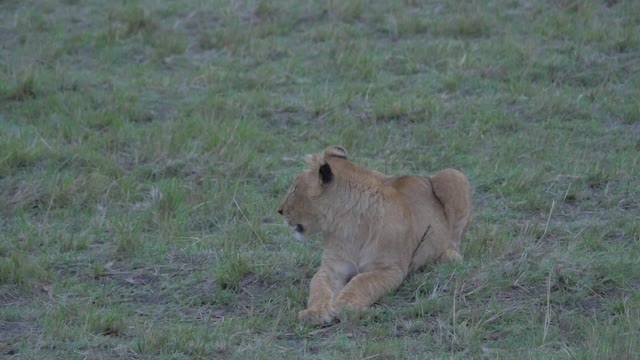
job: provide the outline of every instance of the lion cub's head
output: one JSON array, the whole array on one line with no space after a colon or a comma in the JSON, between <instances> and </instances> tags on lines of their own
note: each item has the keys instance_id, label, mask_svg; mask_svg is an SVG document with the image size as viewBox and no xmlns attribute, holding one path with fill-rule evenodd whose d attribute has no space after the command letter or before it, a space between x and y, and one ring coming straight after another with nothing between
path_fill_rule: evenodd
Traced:
<instances>
[{"instance_id":1,"label":"lion cub's head","mask_svg":"<svg viewBox=\"0 0 640 360\"><path fill-rule=\"evenodd\" d=\"M286 223L292 227L295 236L297 240L302 240L304 237L321 231L323 223L326 221L327 210L322 206L322 200L334 181L334 174L328 160L332 158L347 159L347 152L343 147L337 146L330 146L321 154L316 154L308 155L306 159L307 163L307 169L296 177L294 182L277 211L284 216Z\"/></svg>"}]
</instances>

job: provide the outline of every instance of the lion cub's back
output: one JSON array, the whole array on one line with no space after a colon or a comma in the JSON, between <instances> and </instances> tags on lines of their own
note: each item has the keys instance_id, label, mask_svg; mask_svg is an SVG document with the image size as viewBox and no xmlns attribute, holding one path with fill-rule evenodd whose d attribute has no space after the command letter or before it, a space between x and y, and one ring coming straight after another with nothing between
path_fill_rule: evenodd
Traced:
<instances>
[{"instance_id":1,"label":"lion cub's back","mask_svg":"<svg viewBox=\"0 0 640 360\"><path fill-rule=\"evenodd\" d=\"M396 176L388 177L384 180L384 184L392 187L401 194L402 194L405 200L417 200L416 197L425 198L423 197L433 193L432 191L430 182L428 178L411 175L405 175L403 176Z\"/></svg>"},{"instance_id":2,"label":"lion cub's back","mask_svg":"<svg viewBox=\"0 0 640 360\"><path fill-rule=\"evenodd\" d=\"M401 176L387 178L384 183L389 186L393 187L401 196L404 201L409 207L413 214L415 219L422 223L429 220L433 222L442 222L446 221L444 217L444 211L443 206L434 193L432 187L431 183L428 177L424 177L409 175Z\"/></svg>"}]
</instances>

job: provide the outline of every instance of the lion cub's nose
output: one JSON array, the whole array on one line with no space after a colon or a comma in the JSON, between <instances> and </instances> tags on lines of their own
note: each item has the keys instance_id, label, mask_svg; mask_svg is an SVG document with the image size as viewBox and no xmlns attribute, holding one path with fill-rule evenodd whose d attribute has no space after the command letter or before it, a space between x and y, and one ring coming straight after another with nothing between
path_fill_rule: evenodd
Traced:
<instances>
[{"instance_id":1,"label":"lion cub's nose","mask_svg":"<svg viewBox=\"0 0 640 360\"><path fill-rule=\"evenodd\" d=\"M283 215L283 212L282 208L278 209L277 212L281 215Z\"/></svg>"}]
</instances>

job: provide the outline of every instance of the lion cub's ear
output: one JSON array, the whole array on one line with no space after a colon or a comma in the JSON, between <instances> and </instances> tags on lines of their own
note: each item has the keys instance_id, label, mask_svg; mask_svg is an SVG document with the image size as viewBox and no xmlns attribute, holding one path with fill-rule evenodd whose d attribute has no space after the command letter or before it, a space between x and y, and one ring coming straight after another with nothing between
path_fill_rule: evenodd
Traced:
<instances>
[{"instance_id":1,"label":"lion cub's ear","mask_svg":"<svg viewBox=\"0 0 640 360\"><path fill-rule=\"evenodd\" d=\"M317 171L320 179L323 184L327 184L333 180L333 172L329 164L325 161L321 159L320 155L316 154L311 154L306 156L305 160L306 160L308 166L308 170L313 172Z\"/></svg>"},{"instance_id":2,"label":"lion cub's ear","mask_svg":"<svg viewBox=\"0 0 640 360\"><path fill-rule=\"evenodd\" d=\"M328 163L324 163L324 164L320 166L319 171L320 178L323 184L325 184L330 183L333 179L333 173L329 164Z\"/></svg>"},{"instance_id":3,"label":"lion cub's ear","mask_svg":"<svg viewBox=\"0 0 640 360\"><path fill-rule=\"evenodd\" d=\"M335 157L345 159L347 159L347 152L345 148L341 146L330 146L324 150L323 157L326 159L330 157Z\"/></svg>"}]
</instances>

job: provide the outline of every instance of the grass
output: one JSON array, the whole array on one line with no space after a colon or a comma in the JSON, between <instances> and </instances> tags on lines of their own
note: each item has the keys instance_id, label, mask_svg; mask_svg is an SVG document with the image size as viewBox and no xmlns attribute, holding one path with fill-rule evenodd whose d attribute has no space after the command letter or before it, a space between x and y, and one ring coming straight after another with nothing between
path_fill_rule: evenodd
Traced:
<instances>
[{"instance_id":1,"label":"grass","mask_svg":"<svg viewBox=\"0 0 640 360\"><path fill-rule=\"evenodd\" d=\"M370 4L363 1L228 1L118 2L47 0L38 3L9 1L0 3L0 335L0 358L365 358L369 359L480 358L628 358L640 357L640 40L640 5L634 1L403 1ZM308 154L331 144L343 144L356 161L388 173L430 174L444 167L457 167L469 175L474 188L474 220L462 247L464 264L431 265L408 278L398 291L383 298L365 316L324 328L303 327L295 317L305 304L310 278L319 264L321 242L296 243L274 210Z\"/></svg>"}]
</instances>

